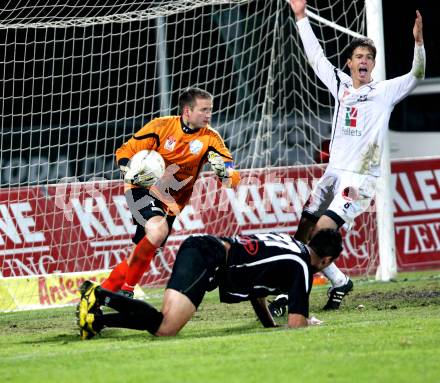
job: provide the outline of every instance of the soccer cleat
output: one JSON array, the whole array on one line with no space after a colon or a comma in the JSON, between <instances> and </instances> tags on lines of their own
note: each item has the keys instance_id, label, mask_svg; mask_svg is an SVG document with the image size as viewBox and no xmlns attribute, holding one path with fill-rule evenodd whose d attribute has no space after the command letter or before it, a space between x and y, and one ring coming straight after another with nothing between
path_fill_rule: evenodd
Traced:
<instances>
[{"instance_id":1,"label":"soccer cleat","mask_svg":"<svg viewBox=\"0 0 440 383\"><path fill-rule=\"evenodd\" d=\"M96 298L95 291L97 287L99 287L100 286L96 283L92 281L88 280L86 280L80 287L81 298L80 305L82 301L83 303L87 308L87 312L91 312L93 313L97 310L99 309L99 304Z\"/></svg>"},{"instance_id":2,"label":"soccer cleat","mask_svg":"<svg viewBox=\"0 0 440 383\"><path fill-rule=\"evenodd\" d=\"M351 291L353 290L353 283L349 278L347 282L347 283L341 286L332 288L334 287L329 288L328 293L328 300L326 304L323 308L323 310L338 310L344 297Z\"/></svg>"},{"instance_id":3,"label":"soccer cleat","mask_svg":"<svg viewBox=\"0 0 440 383\"><path fill-rule=\"evenodd\" d=\"M77 306L76 314L77 318L77 323L80 329L80 339L90 339L98 333L93 327L93 323L95 319L95 314L100 312L99 305L96 298L95 291L99 285L94 283L90 281L85 281L80 288L81 297L80 301Z\"/></svg>"},{"instance_id":4,"label":"soccer cleat","mask_svg":"<svg viewBox=\"0 0 440 383\"><path fill-rule=\"evenodd\" d=\"M273 317L279 317L283 316L286 312L287 311L288 295L283 294L276 296L275 300L270 302L268 306L268 308L270 312Z\"/></svg>"},{"instance_id":5,"label":"soccer cleat","mask_svg":"<svg viewBox=\"0 0 440 383\"><path fill-rule=\"evenodd\" d=\"M93 327L93 323L95 320L95 315L91 313L86 313L82 310L80 306L79 305L79 310L77 310L77 323L79 327L80 331L79 332L81 341L82 340L90 339L92 338L100 332L96 330Z\"/></svg>"}]
</instances>

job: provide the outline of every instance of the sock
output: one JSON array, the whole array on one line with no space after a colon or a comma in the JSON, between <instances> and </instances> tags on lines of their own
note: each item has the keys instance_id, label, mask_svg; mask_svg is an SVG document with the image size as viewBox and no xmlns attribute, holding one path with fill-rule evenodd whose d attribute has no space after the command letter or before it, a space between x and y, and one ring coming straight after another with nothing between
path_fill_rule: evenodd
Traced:
<instances>
[{"instance_id":1,"label":"sock","mask_svg":"<svg viewBox=\"0 0 440 383\"><path fill-rule=\"evenodd\" d=\"M146 330L154 335L157 331L163 319L163 314L152 306L146 302L129 298L102 288L98 287L95 291L96 296L100 305L105 305L119 312L101 315L96 315L93 325L94 329L99 329L103 327L119 327L140 330Z\"/></svg>"},{"instance_id":2,"label":"sock","mask_svg":"<svg viewBox=\"0 0 440 383\"><path fill-rule=\"evenodd\" d=\"M128 266L127 260L124 260L114 268L111 272L109 276L101 285L104 288L111 291L118 291L124 283Z\"/></svg>"},{"instance_id":3,"label":"sock","mask_svg":"<svg viewBox=\"0 0 440 383\"><path fill-rule=\"evenodd\" d=\"M329 266L322 270L322 272L331 282L333 287L338 287L346 284L347 283L349 278L333 263L332 262Z\"/></svg>"},{"instance_id":4,"label":"sock","mask_svg":"<svg viewBox=\"0 0 440 383\"><path fill-rule=\"evenodd\" d=\"M150 267L150 263L155 255L156 247L144 236L143 238L137 245L130 257L128 261L128 268L126 273L125 282L122 287L123 290L133 291L135 286L140 280L143 275Z\"/></svg>"},{"instance_id":5,"label":"sock","mask_svg":"<svg viewBox=\"0 0 440 383\"><path fill-rule=\"evenodd\" d=\"M128 313L112 313L101 315L97 315L93 324L93 328L99 332L104 327L108 327L125 328L139 330L146 330L153 335L155 335L161 324L163 319L163 314L156 310L148 313L139 311Z\"/></svg>"}]
</instances>

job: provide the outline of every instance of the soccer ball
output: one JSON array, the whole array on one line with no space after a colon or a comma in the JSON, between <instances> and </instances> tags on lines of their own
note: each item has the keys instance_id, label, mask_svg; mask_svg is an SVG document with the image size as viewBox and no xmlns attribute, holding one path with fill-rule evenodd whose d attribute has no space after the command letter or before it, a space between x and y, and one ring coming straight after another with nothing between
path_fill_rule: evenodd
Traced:
<instances>
[{"instance_id":1,"label":"soccer ball","mask_svg":"<svg viewBox=\"0 0 440 383\"><path fill-rule=\"evenodd\" d=\"M142 150L135 154L131 159L128 165L129 170L126 173L124 177L124 182L133 185L145 187L150 187L156 183L164 174L165 170L165 162L162 156L158 152L151 150Z\"/></svg>"}]
</instances>

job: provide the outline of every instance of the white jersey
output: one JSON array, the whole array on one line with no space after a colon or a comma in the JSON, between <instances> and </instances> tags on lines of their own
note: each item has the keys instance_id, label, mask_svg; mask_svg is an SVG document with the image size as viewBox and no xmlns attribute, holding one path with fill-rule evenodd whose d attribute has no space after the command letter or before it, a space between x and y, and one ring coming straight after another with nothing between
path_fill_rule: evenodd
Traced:
<instances>
[{"instance_id":1,"label":"white jersey","mask_svg":"<svg viewBox=\"0 0 440 383\"><path fill-rule=\"evenodd\" d=\"M308 18L302 18L297 24L307 57L316 74L328 88L335 99L335 112L333 118L329 165L336 169L342 169L361 174L380 175L380 163L383 146L384 135L388 126L391 113L395 105L406 96L415 88L418 79L424 78L425 60L425 51L423 46L415 45L413 65L411 71L405 75L389 80L378 82L374 81L355 89L351 77L333 66L325 56L323 51L311 28Z\"/></svg>"}]
</instances>

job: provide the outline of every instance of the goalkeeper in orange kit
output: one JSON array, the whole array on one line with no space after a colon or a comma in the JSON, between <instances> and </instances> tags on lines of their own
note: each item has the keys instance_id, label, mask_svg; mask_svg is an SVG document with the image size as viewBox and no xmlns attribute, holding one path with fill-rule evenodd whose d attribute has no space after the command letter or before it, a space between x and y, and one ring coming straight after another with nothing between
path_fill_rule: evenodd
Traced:
<instances>
[{"instance_id":1,"label":"goalkeeper in orange kit","mask_svg":"<svg viewBox=\"0 0 440 383\"><path fill-rule=\"evenodd\" d=\"M148 269L157 249L163 245L171 230L175 217L189 201L196 180L204 164L209 161L214 172L227 187L234 187L241 181L238 171L233 169L233 159L223 140L217 131L210 127L213 105L211 93L193 87L185 90L179 97L180 116L171 116L156 118L145 125L116 151L116 160L123 174L129 170L129 161L140 150L155 150L164 158L167 170L159 183L150 189L148 185L126 185L125 195L136 226L136 232L133 238L134 248L130 256L115 267L107 279L103 282L102 287L112 291L119 291L125 295L132 296L135 286Z\"/></svg>"}]
</instances>

